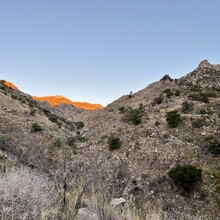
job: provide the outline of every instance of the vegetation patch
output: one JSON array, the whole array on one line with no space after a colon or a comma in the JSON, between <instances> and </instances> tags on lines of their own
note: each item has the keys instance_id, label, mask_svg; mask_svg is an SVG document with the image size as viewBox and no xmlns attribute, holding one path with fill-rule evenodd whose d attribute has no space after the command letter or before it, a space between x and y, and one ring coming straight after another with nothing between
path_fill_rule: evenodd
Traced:
<instances>
[{"instance_id":1,"label":"vegetation patch","mask_svg":"<svg viewBox=\"0 0 220 220\"><path fill-rule=\"evenodd\" d=\"M41 126L39 124L35 123L33 123L31 128L31 132L34 133L38 132L43 130Z\"/></svg>"},{"instance_id":2,"label":"vegetation patch","mask_svg":"<svg viewBox=\"0 0 220 220\"><path fill-rule=\"evenodd\" d=\"M192 121L192 126L195 128L200 128L206 125L206 121L205 118L199 118Z\"/></svg>"},{"instance_id":3,"label":"vegetation patch","mask_svg":"<svg viewBox=\"0 0 220 220\"><path fill-rule=\"evenodd\" d=\"M195 183L203 181L202 180L202 170L192 165L185 165L181 166L179 165L173 168L168 172L168 176L173 180L174 184L181 187L188 192L192 190Z\"/></svg>"},{"instance_id":4,"label":"vegetation patch","mask_svg":"<svg viewBox=\"0 0 220 220\"><path fill-rule=\"evenodd\" d=\"M176 110L168 112L166 114L166 119L169 126L169 127L174 128L175 128L182 122L181 115L177 112L179 111Z\"/></svg>"},{"instance_id":5,"label":"vegetation patch","mask_svg":"<svg viewBox=\"0 0 220 220\"><path fill-rule=\"evenodd\" d=\"M205 142L213 140L215 137L213 134L208 134L204 136L204 141L207 141Z\"/></svg>"},{"instance_id":6,"label":"vegetation patch","mask_svg":"<svg viewBox=\"0 0 220 220\"><path fill-rule=\"evenodd\" d=\"M169 98L175 94L169 89L166 89L162 92L166 94L167 98Z\"/></svg>"},{"instance_id":7,"label":"vegetation patch","mask_svg":"<svg viewBox=\"0 0 220 220\"><path fill-rule=\"evenodd\" d=\"M202 90L204 91L200 90L196 93L193 93L188 96L191 100L196 101L200 101L206 103L210 102L209 101L209 98L212 98L210 97L214 98L218 97L218 95L216 91L216 90L209 88L211 89Z\"/></svg>"},{"instance_id":8,"label":"vegetation patch","mask_svg":"<svg viewBox=\"0 0 220 220\"><path fill-rule=\"evenodd\" d=\"M182 112L185 113L190 113L192 110L193 112L194 106L195 105L191 102L184 101L182 104Z\"/></svg>"},{"instance_id":9,"label":"vegetation patch","mask_svg":"<svg viewBox=\"0 0 220 220\"><path fill-rule=\"evenodd\" d=\"M172 81L174 80L167 74L165 75L161 78L161 81L167 81L167 80L171 82Z\"/></svg>"},{"instance_id":10,"label":"vegetation patch","mask_svg":"<svg viewBox=\"0 0 220 220\"><path fill-rule=\"evenodd\" d=\"M115 136L112 136L108 138L108 142L109 150L115 150L120 148L122 144L119 137Z\"/></svg>"},{"instance_id":11,"label":"vegetation patch","mask_svg":"<svg viewBox=\"0 0 220 220\"><path fill-rule=\"evenodd\" d=\"M83 142L87 141L87 138L84 137L80 135L76 135L76 136L69 137L67 140L67 144L70 146L76 146L74 145L78 142Z\"/></svg>"},{"instance_id":12,"label":"vegetation patch","mask_svg":"<svg viewBox=\"0 0 220 220\"><path fill-rule=\"evenodd\" d=\"M163 102L163 98L161 94L160 96L159 96L155 98L154 99L152 104L155 105L161 104Z\"/></svg>"},{"instance_id":13,"label":"vegetation patch","mask_svg":"<svg viewBox=\"0 0 220 220\"><path fill-rule=\"evenodd\" d=\"M76 129L79 130L83 128L85 126L83 122L81 121L77 121L79 122L75 122Z\"/></svg>"},{"instance_id":14,"label":"vegetation patch","mask_svg":"<svg viewBox=\"0 0 220 220\"><path fill-rule=\"evenodd\" d=\"M130 108L126 109L123 117L123 121L127 122L131 122L135 125L139 125L142 121L142 118L144 114L144 109L142 105L140 105L139 108L135 108L135 109Z\"/></svg>"},{"instance_id":15,"label":"vegetation patch","mask_svg":"<svg viewBox=\"0 0 220 220\"><path fill-rule=\"evenodd\" d=\"M219 157L220 153L220 140L216 139L214 139L210 141L209 144L209 149L211 152L212 153L215 155L218 155Z\"/></svg>"}]
</instances>

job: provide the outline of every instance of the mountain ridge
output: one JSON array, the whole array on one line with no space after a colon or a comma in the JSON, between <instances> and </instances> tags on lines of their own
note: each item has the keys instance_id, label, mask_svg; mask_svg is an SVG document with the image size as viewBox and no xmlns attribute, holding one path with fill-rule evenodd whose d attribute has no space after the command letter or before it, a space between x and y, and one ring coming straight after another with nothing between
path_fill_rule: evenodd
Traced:
<instances>
[{"instance_id":1,"label":"mountain ridge","mask_svg":"<svg viewBox=\"0 0 220 220\"><path fill-rule=\"evenodd\" d=\"M77 102L72 101L69 99L63 96L59 95L54 95L56 96L44 96L40 97L36 96L31 96L36 100L42 102L48 102L52 107L64 104L69 104L74 106L74 107L86 110L89 110L102 109L105 107L100 104L91 103L85 102L75 101ZM16 91L19 91L18 87L16 86L11 82L6 81L2 79L0 83L7 86L7 87L12 89Z\"/></svg>"},{"instance_id":2,"label":"mountain ridge","mask_svg":"<svg viewBox=\"0 0 220 220\"><path fill-rule=\"evenodd\" d=\"M76 102L72 101L69 99L61 95L58 95L54 96L43 96L41 97L33 96L34 99L41 102L48 102L51 106L55 106L63 104L70 104L77 108L79 108L87 110L103 109L104 108L103 106L99 104L95 104L86 102Z\"/></svg>"}]
</instances>

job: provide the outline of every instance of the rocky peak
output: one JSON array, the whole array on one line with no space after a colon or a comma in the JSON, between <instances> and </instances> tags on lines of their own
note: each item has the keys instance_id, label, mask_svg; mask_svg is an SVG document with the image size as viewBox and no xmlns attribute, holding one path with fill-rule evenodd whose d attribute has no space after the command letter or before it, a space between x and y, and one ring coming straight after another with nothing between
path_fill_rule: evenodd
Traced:
<instances>
[{"instance_id":1,"label":"rocky peak","mask_svg":"<svg viewBox=\"0 0 220 220\"><path fill-rule=\"evenodd\" d=\"M197 69L197 70L208 69L213 69L217 71L220 71L220 65L217 65L211 64L207 61L209 60L204 60L202 61L201 61Z\"/></svg>"},{"instance_id":2,"label":"rocky peak","mask_svg":"<svg viewBox=\"0 0 220 220\"><path fill-rule=\"evenodd\" d=\"M179 79L180 84L186 85L189 86L196 86L204 88L209 88L220 89L220 65L211 64L207 61L209 60L203 60L196 69L185 76Z\"/></svg>"}]
</instances>

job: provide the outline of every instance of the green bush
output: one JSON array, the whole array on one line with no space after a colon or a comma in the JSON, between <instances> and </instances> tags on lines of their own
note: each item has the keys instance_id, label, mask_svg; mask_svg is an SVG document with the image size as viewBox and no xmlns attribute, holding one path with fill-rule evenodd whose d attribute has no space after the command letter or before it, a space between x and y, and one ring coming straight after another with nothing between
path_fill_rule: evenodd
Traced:
<instances>
[{"instance_id":1,"label":"green bush","mask_svg":"<svg viewBox=\"0 0 220 220\"><path fill-rule=\"evenodd\" d=\"M35 123L33 123L31 128L31 132L34 133L38 132L43 130L41 126L39 124Z\"/></svg>"},{"instance_id":2,"label":"green bush","mask_svg":"<svg viewBox=\"0 0 220 220\"><path fill-rule=\"evenodd\" d=\"M168 112L166 114L166 119L169 126L169 127L174 128L175 128L182 122L181 115L177 112L179 111L176 110Z\"/></svg>"},{"instance_id":3,"label":"green bush","mask_svg":"<svg viewBox=\"0 0 220 220\"><path fill-rule=\"evenodd\" d=\"M72 136L67 139L67 144L70 146L76 146L74 145L78 142L84 142L88 140L84 137L79 135L75 135L77 136Z\"/></svg>"},{"instance_id":4,"label":"green bush","mask_svg":"<svg viewBox=\"0 0 220 220\"><path fill-rule=\"evenodd\" d=\"M160 124L160 122L156 121L155 122L155 126L159 126Z\"/></svg>"},{"instance_id":5,"label":"green bush","mask_svg":"<svg viewBox=\"0 0 220 220\"><path fill-rule=\"evenodd\" d=\"M13 100L17 100L18 99L18 95L14 94L12 94L11 97Z\"/></svg>"},{"instance_id":6,"label":"green bush","mask_svg":"<svg viewBox=\"0 0 220 220\"><path fill-rule=\"evenodd\" d=\"M126 122L131 122L135 125L139 125L141 123L143 115L144 115L144 110L140 105L139 108L131 109L133 108L128 108L125 112L123 119Z\"/></svg>"},{"instance_id":7,"label":"green bush","mask_svg":"<svg viewBox=\"0 0 220 220\"><path fill-rule=\"evenodd\" d=\"M57 116L54 114L50 114L48 117L48 118L51 122L55 123L60 127L62 124L59 120L58 116Z\"/></svg>"},{"instance_id":8,"label":"green bush","mask_svg":"<svg viewBox=\"0 0 220 220\"><path fill-rule=\"evenodd\" d=\"M161 95L155 98L154 97L153 104L153 105L160 104L163 102L163 97Z\"/></svg>"},{"instance_id":9,"label":"green bush","mask_svg":"<svg viewBox=\"0 0 220 220\"><path fill-rule=\"evenodd\" d=\"M174 184L181 187L187 191L190 191L195 183L203 181L202 180L202 170L195 167L196 166L189 165L185 165L181 166L179 165L173 168L168 172L168 176L173 180Z\"/></svg>"},{"instance_id":10,"label":"green bush","mask_svg":"<svg viewBox=\"0 0 220 220\"><path fill-rule=\"evenodd\" d=\"M30 108L37 107L37 101L36 101L32 99L30 99L28 104Z\"/></svg>"},{"instance_id":11,"label":"green bush","mask_svg":"<svg viewBox=\"0 0 220 220\"><path fill-rule=\"evenodd\" d=\"M76 129L79 130L83 128L84 127L84 123L81 121L77 121L79 122L75 122Z\"/></svg>"},{"instance_id":12,"label":"green bush","mask_svg":"<svg viewBox=\"0 0 220 220\"><path fill-rule=\"evenodd\" d=\"M0 150L2 151L6 151L7 146L8 148L8 143L6 138L2 137L0 137Z\"/></svg>"},{"instance_id":13,"label":"green bush","mask_svg":"<svg viewBox=\"0 0 220 220\"><path fill-rule=\"evenodd\" d=\"M206 120L203 118L199 118L192 121L192 126L195 128L200 128L204 126L205 124L206 126Z\"/></svg>"},{"instance_id":14,"label":"green bush","mask_svg":"<svg viewBox=\"0 0 220 220\"><path fill-rule=\"evenodd\" d=\"M174 95L172 91L170 89L166 89L162 92L165 93L166 93L167 98L169 98Z\"/></svg>"},{"instance_id":15,"label":"green bush","mask_svg":"<svg viewBox=\"0 0 220 220\"><path fill-rule=\"evenodd\" d=\"M204 136L204 141L207 141L205 142L213 140L215 137L213 134L208 134Z\"/></svg>"},{"instance_id":16,"label":"green bush","mask_svg":"<svg viewBox=\"0 0 220 220\"><path fill-rule=\"evenodd\" d=\"M131 91L128 96L130 98L132 98L133 94L133 92Z\"/></svg>"},{"instance_id":17,"label":"green bush","mask_svg":"<svg viewBox=\"0 0 220 220\"><path fill-rule=\"evenodd\" d=\"M115 136L112 136L108 138L109 151L110 150L115 150L121 147L121 143L120 138Z\"/></svg>"},{"instance_id":18,"label":"green bush","mask_svg":"<svg viewBox=\"0 0 220 220\"><path fill-rule=\"evenodd\" d=\"M161 80L162 81L167 81L165 80L173 81L173 79L167 74L163 76Z\"/></svg>"},{"instance_id":19,"label":"green bush","mask_svg":"<svg viewBox=\"0 0 220 220\"><path fill-rule=\"evenodd\" d=\"M209 114L208 115L213 113L212 110L208 109L200 109L199 113L203 115Z\"/></svg>"},{"instance_id":20,"label":"green bush","mask_svg":"<svg viewBox=\"0 0 220 220\"><path fill-rule=\"evenodd\" d=\"M174 94L176 95L174 96L180 96L180 91L178 90L176 90Z\"/></svg>"},{"instance_id":21,"label":"green bush","mask_svg":"<svg viewBox=\"0 0 220 220\"><path fill-rule=\"evenodd\" d=\"M216 98L217 96L217 94L215 90L211 89L207 89L203 91L199 91L196 93L190 94L188 97L193 100L196 101L200 101L206 103L210 102L209 101L210 96L211 97Z\"/></svg>"},{"instance_id":22,"label":"green bush","mask_svg":"<svg viewBox=\"0 0 220 220\"><path fill-rule=\"evenodd\" d=\"M30 114L31 116L35 116L35 115L37 111L36 109L31 109Z\"/></svg>"},{"instance_id":23,"label":"green bush","mask_svg":"<svg viewBox=\"0 0 220 220\"><path fill-rule=\"evenodd\" d=\"M184 113L188 113L192 111L194 107L194 104L191 102L184 101L182 104L182 112Z\"/></svg>"},{"instance_id":24,"label":"green bush","mask_svg":"<svg viewBox=\"0 0 220 220\"><path fill-rule=\"evenodd\" d=\"M212 140L211 140L209 144L209 149L211 152L212 153L215 155L220 155L220 140L216 139Z\"/></svg>"},{"instance_id":25,"label":"green bush","mask_svg":"<svg viewBox=\"0 0 220 220\"><path fill-rule=\"evenodd\" d=\"M125 107L123 106L118 108L120 114L123 114L125 111Z\"/></svg>"}]
</instances>

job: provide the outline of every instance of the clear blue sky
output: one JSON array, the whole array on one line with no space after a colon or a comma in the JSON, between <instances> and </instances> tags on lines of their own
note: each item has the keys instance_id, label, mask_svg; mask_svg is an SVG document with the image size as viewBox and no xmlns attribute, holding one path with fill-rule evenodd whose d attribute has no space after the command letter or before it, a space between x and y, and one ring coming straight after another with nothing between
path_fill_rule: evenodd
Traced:
<instances>
[{"instance_id":1,"label":"clear blue sky","mask_svg":"<svg viewBox=\"0 0 220 220\"><path fill-rule=\"evenodd\" d=\"M106 105L122 95L127 94L131 91L135 92L145 87L150 83L158 80L165 74L169 74L174 78L178 78L194 69L202 59L207 59L212 63L220 63L220 30L219 26L220 18L220 0L187 0L183 1L171 0L48 0L0 0L0 79L11 81L23 91L32 95L63 95L75 101L79 100L99 103Z\"/></svg>"}]
</instances>

